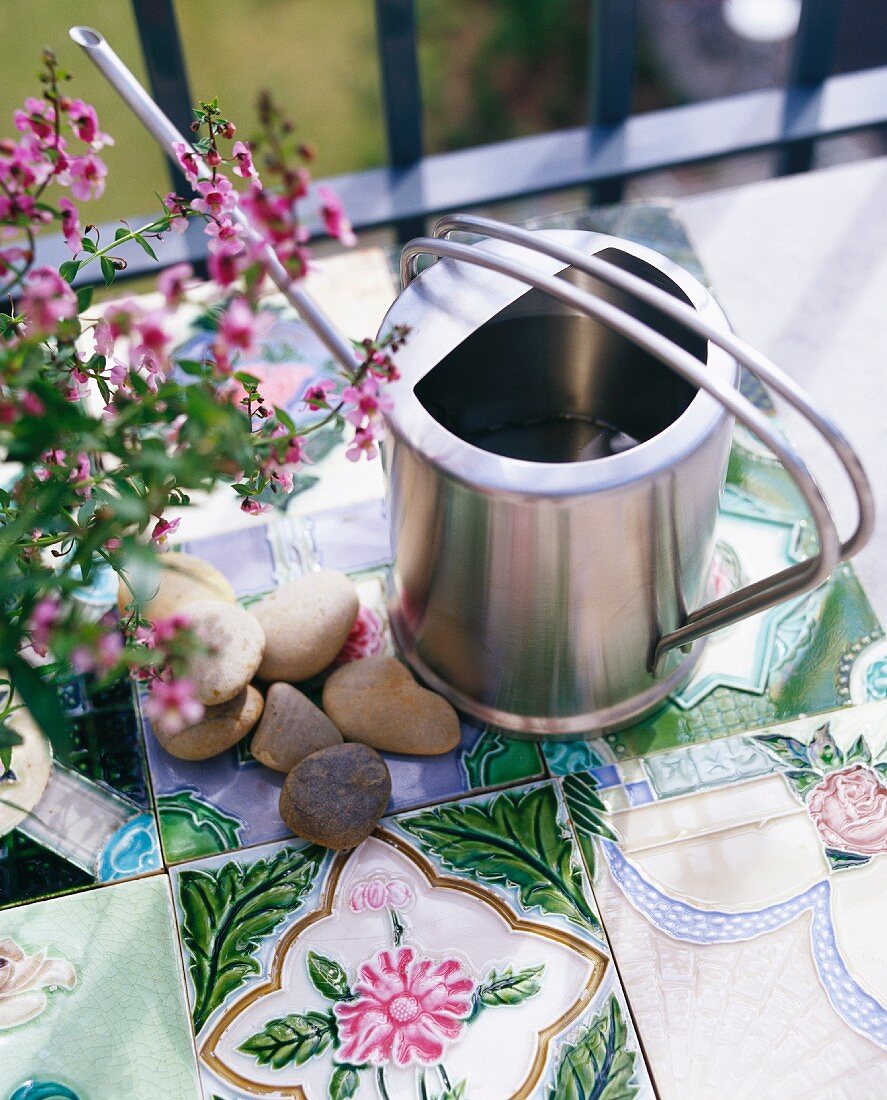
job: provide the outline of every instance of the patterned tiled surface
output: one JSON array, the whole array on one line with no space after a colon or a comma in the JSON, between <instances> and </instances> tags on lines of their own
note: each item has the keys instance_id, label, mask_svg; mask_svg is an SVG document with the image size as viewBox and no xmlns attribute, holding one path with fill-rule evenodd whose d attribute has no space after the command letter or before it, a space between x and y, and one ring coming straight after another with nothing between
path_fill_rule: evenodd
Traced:
<instances>
[{"instance_id":1,"label":"patterned tiled surface","mask_svg":"<svg viewBox=\"0 0 887 1100\"><path fill-rule=\"evenodd\" d=\"M275 809L281 779L251 758L248 741L214 760L191 765L167 756L135 715L127 689L95 698L76 680L66 690L75 732L52 756L38 735L0 780L0 1099L5 1100L239 1100L260 1096L449 1100L630 1100L657 1094L665 1100L887 1096L887 966L882 934L887 842L887 641L850 567L840 569L827 587L801 602L766 613L713 639L698 674L656 714L615 736L540 747L464 723L461 747L441 759L389 757L393 796L382 829L356 851L335 856L287 837ZM346 464L338 440L328 437L288 512L261 523L232 511L227 496L208 500L184 548L220 567L245 603L287 579L320 567L348 572L365 602L383 616L388 547L379 467ZM736 433L713 580L718 592L791 562L809 546L806 519L781 469L743 432ZM264 363L250 364L283 403L297 406L299 387L323 368L302 329L280 316ZM667 212L628 207L569 221L634 237L694 267L683 236ZM379 254L366 257L374 290L354 307L353 323L364 327L390 291ZM314 288L341 323L350 318L332 278ZM30 776L33 813L20 812L10 791ZM347 260L348 295L362 283Z\"/></svg>"}]
</instances>

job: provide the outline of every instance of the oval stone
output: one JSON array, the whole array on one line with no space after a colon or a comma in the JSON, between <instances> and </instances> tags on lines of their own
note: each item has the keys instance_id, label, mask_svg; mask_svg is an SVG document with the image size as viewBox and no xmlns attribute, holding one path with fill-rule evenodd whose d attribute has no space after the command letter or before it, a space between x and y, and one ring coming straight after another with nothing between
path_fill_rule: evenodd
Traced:
<instances>
[{"instance_id":1,"label":"oval stone","mask_svg":"<svg viewBox=\"0 0 887 1100\"><path fill-rule=\"evenodd\" d=\"M307 680L329 666L344 645L359 608L358 594L352 582L343 574L331 570L308 574L282 585L252 606L251 611L263 629L266 640L265 653L258 673L264 680L296 682Z\"/></svg>"},{"instance_id":2,"label":"oval stone","mask_svg":"<svg viewBox=\"0 0 887 1100\"><path fill-rule=\"evenodd\" d=\"M271 684L267 692L264 713L252 740L250 750L254 757L270 768L287 773L300 761L311 754L329 746L342 743L342 736L331 720L302 692L288 683L279 682Z\"/></svg>"},{"instance_id":3,"label":"oval stone","mask_svg":"<svg viewBox=\"0 0 887 1100\"><path fill-rule=\"evenodd\" d=\"M187 605L187 615L197 635L209 648L209 652L195 656L188 663L188 674L195 684L198 697L205 705L217 705L232 699L242 691L254 676L261 662L265 641L261 627L254 616L239 606L213 600L200 600Z\"/></svg>"},{"instance_id":4,"label":"oval stone","mask_svg":"<svg viewBox=\"0 0 887 1100\"><path fill-rule=\"evenodd\" d=\"M382 758L367 745L346 743L322 749L305 758L290 771L285 780L280 797L280 814L285 824L297 835L327 848L342 849L355 847L370 835L386 809L391 789L390 775Z\"/></svg>"},{"instance_id":5,"label":"oval stone","mask_svg":"<svg viewBox=\"0 0 887 1100\"><path fill-rule=\"evenodd\" d=\"M211 599L233 604L237 601L234 589L226 577L213 565L195 556L180 552L170 551L159 556L160 573L159 582L154 593L144 604L141 609L144 616L152 620L166 618L181 611L188 604L200 599ZM121 581L118 600L121 612L134 596Z\"/></svg>"},{"instance_id":6,"label":"oval stone","mask_svg":"<svg viewBox=\"0 0 887 1100\"><path fill-rule=\"evenodd\" d=\"M438 755L452 750L460 743L461 733L458 715L452 706L439 695L419 685L405 666L394 657L376 656L352 661L333 671L323 687L323 707L347 741L359 741L381 751L421 755Z\"/></svg>"},{"instance_id":7,"label":"oval stone","mask_svg":"<svg viewBox=\"0 0 887 1100\"><path fill-rule=\"evenodd\" d=\"M207 707L203 719L198 723L173 734L166 733L159 728L154 728L154 735L167 752L180 759L196 761L211 758L229 749L249 733L261 717L264 703L261 693L249 684L245 689L229 701L219 705Z\"/></svg>"}]
</instances>

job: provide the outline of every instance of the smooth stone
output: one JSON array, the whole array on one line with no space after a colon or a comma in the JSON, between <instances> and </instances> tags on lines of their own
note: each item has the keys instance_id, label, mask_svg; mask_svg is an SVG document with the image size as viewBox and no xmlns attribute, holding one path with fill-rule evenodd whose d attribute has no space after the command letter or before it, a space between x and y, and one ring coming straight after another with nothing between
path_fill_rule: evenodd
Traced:
<instances>
[{"instance_id":1,"label":"smooth stone","mask_svg":"<svg viewBox=\"0 0 887 1100\"><path fill-rule=\"evenodd\" d=\"M235 592L229 581L215 566L195 556L180 552L170 551L159 556L160 572L159 584L154 593L141 608L143 615L152 620L166 618L181 611L187 605L197 600L209 599L218 600L231 604L237 603ZM118 601L121 612L133 598L126 585L120 582Z\"/></svg>"},{"instance_id":2,"label":"smooth stone","mask_svg":"<svg viewBox=\"0 0 887 1100\"><path fill-rule=\"evenodd\" d=\"M190 658L187 673L195 683L198 697L205 705L217 705L228 701L240 694L256 673L262 659L265 641L261 627L254 616L239 606L213 600L200 600L187 605L187 616L198 637L210 648L210 652Z\"/></svg>"},{"instance_id":3,"label":"smooth stone","mask_svg":"<svg viewBox=\"0 0 887 1100\"><path fill-rule=\"evenodd\" d=\"M250 750L253 756L268 767L287 774L304 758L320 750L344 742L341 734L330 719L300 691L288 683L278 682L271 685L267 691L264 713L251 742Z\"/></svg>"},{"instance_id":4,"label":"smooth stone","mask_svg":"<svg viewBox=\"0 0 887 1100\"><path fill-rule=\"evenodd\" d=\"M386 810L391 790L390 774L382 758L367 745L343 743L315 752L298 763L287 775L280 796L280 814L285 824L297 835L325 847L335 849L353 848L369 836Z\"/></svg>"},{"instance_id":5,"label":"smooth stone","mask_svg":"<svg viewBox=\"0 0 887 1100\"><path fill-rule=\"evenodd\" d=\"M353 583L343 574L331 570L308 574L282 585L249 609L261 625L266 637L265 653L258 673L264 680L296 682L307 680L329 666L344 645L359 610L359 598Z\"/></svg>"},{"instance_id":6,"label":"smooth stone","mask_svg":"<svg viewBox=\"0 0 887 1100\"><path fill-rule=\"evenodd\" d=\"M374 656L353 661L342 666L330 675L323 688L323 707L347 741L361 742L381 751L420 755L438 755L452 750L459 744L461 737L459 719L453 707L439 695L419 685L405 666L392 656Z\"/></svg>"},{"instance_id":7,"label":"smooth stone","mask_svg":"<svg viewBox=\"0 0 887 1100\"><path fill-rule=\"evenodd\" d=\"M230 748L246 736L259 720L262 714L264 703L261 693L249 684L242 692L226 703L206 708L204 718L198 723L171 735L155 727L154 735L167 752L180 759L196 761L214 757Z\"/></svg>"}]
</instances>

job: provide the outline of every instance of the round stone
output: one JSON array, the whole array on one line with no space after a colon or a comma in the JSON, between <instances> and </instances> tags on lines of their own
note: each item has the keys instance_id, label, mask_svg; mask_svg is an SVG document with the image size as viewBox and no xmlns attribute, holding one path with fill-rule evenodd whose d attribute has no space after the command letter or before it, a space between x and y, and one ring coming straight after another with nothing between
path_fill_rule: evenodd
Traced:
<instances>
[{"instance_id":1,"label":"round stone","mask_svg":"<svg viewBox=\"0 0 887 1100\"><path fill-rule=\"evenodd\" d=\"M340 667L327 679L323 691L324 709L347 741L361 742L381 751L421 755L438 755L452 750L460 743L461 733L457 713L445 699L416 683L408 669L393 657L377 656L356 660Z\"/></svg>"},{"instance_id":2,"label":"round stone","mask_svg":"<svg viewBox=\"0 0 887 1100\"><path fill-rule=\"evenodd\" d=\"M358 594L352 582L343 574L331 571L323 571L305 575L281 586L256 603L250 610L262 627L266 638L265 653L258 673L264 680L296 682L307 680L329 666L342 648L357 615L359 604Z\"/></svg>"},{"instance_id":3,"label":"round stone","mask_svg":"<svg viewBox=\"0 0 887 1100\"><path fill-rule=\"evenodd\" d=\"M390 775L382 758L367 745L346 743L325 748L303 759L287 774L280 796L280 813L285 824L297 835L327 848L342 849L355 847L370 835L386 810L391 789Z\"/></svg>"},{"instance_id":4,"label":"round stone","mask_svg":"<svg viewBox=\"0 0 887 1100\"><path fill-rule=\"evenodd\" d=\"M217 705L228 701L240 694L256 673L262 659L265 641L261 627L254 616L239 606L213 600L200 600L187 605L187 615L197 636L208 648L208 652L193 657L189 660L187 672L196 685L198 698L206 705Z\"/></svg>"},{"instance_id":5,"label":"round stone","mask_svg":"<svg viewBox=\"0 0 887 1100\"><path fill-rule=\"evenodd\" d=\"M261 693L249 684L245 689L232 699L220 705L207 707L203 719L198 723L173 734L166 733L158 728L154 728L154 735L164 749L174 757L193 761L211 758L229 749L249 733L262 715L264 703Z\"/></svg>"},{"instance_id":6,"label":"round stone","mask_svg":"<svg viewBox=\"0 0 887 1100\"><path fill-rule=\"evenodd\" d=\"M212 599L232 604L236 602L235 592L229 581L215 566L195 556L180 552L168 552L159 556L159 580L153 572L151 579L146 581L144 593L139 591L140 585L134 584L142 603L142 613L151 620L163 619L179 612L187 605L197 600ZM133 594L121 580L118 601L121 611L133 600Z\"/></svg>"},{"instance_id":7,"label":"round stone","mask_svg":"<svg viewBox=\"0 0 887 1100\"><path fill-rule=\"evenodd\" d=\"M251 742L251 754L271 769L287 773L304 758L322 749L342 742L342 736L331 720L300 691L288 683L279 682L271 685L267 691L264 713Z\"/></svg>"}]
</instances>

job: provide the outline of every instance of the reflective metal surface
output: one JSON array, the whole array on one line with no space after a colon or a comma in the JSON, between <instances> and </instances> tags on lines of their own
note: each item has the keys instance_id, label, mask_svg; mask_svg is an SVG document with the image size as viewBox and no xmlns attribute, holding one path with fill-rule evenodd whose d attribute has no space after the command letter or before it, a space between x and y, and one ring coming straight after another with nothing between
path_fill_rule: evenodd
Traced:
<instances>
[{"instance_id":1,"label":"reflective metal surface","mask_svg":"<svg viewBox=\"0 0 887 1100\"><path fill-rule=\"evenodd\" d=\"M407 658L430 683L478 718L530 734L564 736L623 723L660 702L692 668L698 654L669 653L661 640L680 638L702 598L733 418L694 385L710 390L772 448L798 483L820 529L820 553L803 564L707 608L704 633L822 582L838 561L839 541L827 507L804 464L759 412L734 390L737 368L732 358L685 327L679 312L694 309L708 331L730 335L723 316L704 288L668 261L647 249L598 235L563 231L529 235L546 241L545 249L591 255L626 278L627 289L549 256L495 240L470 247L420 239L404 251L404 273L409 281L413 257L426 250L485 266L483 272L444 259L404 291L383 324L408 323L415 329L399 363L404 379L395 385L388 446L389 506L395 557L391 607L393 629ZM652 292L646 299L633 293L639 279L647 280ZM509 272L547 291L527 290ZM861 502L860 526L869 522Z\"/></svg>"}]
</instances>

